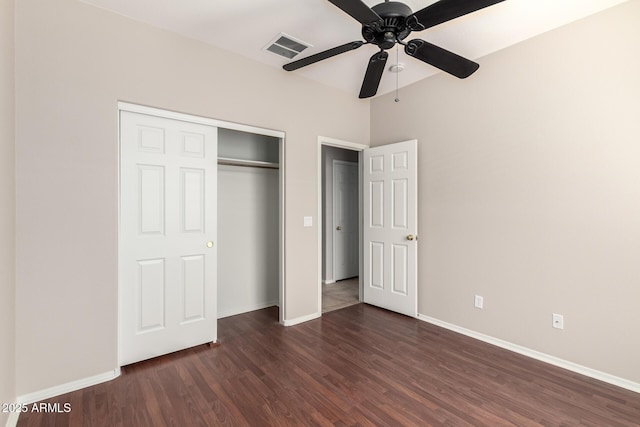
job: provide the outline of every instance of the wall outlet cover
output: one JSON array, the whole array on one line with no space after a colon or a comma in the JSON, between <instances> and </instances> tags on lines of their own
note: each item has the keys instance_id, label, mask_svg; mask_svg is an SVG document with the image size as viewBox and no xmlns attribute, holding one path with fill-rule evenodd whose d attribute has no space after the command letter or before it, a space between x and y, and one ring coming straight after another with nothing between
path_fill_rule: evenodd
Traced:
<instances>
[{"instance_id":1,"label":"wall outlet cover","mask_svg":"<svg viewBox=\"0 0 640 427\"><path fill-rule=\"evenodd\" d=\"M474 304L475 307L479 309L483 309L483 297L479 295L475 295Z\"/></svg>"},{"instance_id":2,"label":"wall outlet cover","mask_svg":"<svg viewBox=\"0 0 640 427\"><path fill-rule=\"evenodd\" d=\"M564 329L564 326L563 315L559 314L553 313L552 318L552 326L555 328L560 329Z\"/></svg>"}]
</instances>

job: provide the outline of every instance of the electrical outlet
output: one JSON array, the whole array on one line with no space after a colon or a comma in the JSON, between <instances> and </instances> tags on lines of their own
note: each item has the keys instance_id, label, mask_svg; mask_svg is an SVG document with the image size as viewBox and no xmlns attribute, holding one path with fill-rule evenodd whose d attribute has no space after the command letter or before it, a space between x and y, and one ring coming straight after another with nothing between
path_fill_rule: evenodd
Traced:
<instances>
[{"instance_id":1,"label":"electrical outlet","mask_svg":"<svg viewBox=\"0 0 640 427\"><path fill-rule=\"evenodd\" d=\"M483 297L479 295L475 295L474 306L479 309L483 309Z\"/></svg>"},{"instance_id":2,"label":"electrical outlet","mask_svg":"<svg viewBox=\"0 0 640 427\"><path fill-rule=\"evenodd\" d=\"M552 320L552 324L554 328L560 329L564 329L564 322L563 315L559 314L553 313Z\"/></svg>"}]
</instances>

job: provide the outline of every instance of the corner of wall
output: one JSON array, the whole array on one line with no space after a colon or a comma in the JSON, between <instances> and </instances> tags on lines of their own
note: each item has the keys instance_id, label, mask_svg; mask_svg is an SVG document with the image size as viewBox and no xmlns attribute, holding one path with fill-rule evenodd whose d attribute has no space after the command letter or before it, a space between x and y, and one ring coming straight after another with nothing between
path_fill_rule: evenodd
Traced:
<instances>
[{"instance_id":1,"label":"corner of wall","mask_svg":"<svg viewBox=\"0 0 640 427\"><path fill-rule=\"evenodd\" d=\"M0 0L0 90L3 94L0 104L0 338L0 403L7 404L16 403L15 355L15 293L16 289L15 270L15 77L15 0ZM17 422L17 413L0 412L0 425L14 426Z\"/></svg>"}]
</instances>

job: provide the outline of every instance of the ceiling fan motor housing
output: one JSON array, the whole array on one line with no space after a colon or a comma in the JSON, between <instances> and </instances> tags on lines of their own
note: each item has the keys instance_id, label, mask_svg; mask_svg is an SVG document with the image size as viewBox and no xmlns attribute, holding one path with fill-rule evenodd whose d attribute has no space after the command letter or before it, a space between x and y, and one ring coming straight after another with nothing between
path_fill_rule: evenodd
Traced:
<instances>
[{"instance_id":1,"label":"ceiling fan motor housing","mask_svg":"<svg viewBox=\"0 0 640 427\"><path fill-rule=\"evenodd\" d=\"M363 25L362 34L365 40L370 43L378 45L382 49L386 50L392 48L398 40L402 40L408 36L411 31L406 25L406 18L413 13L409 6L399 2L388 1L374 6L371 9L377 13L382 19L382 24L368 25Z\"/></svg>"}]
</instances>

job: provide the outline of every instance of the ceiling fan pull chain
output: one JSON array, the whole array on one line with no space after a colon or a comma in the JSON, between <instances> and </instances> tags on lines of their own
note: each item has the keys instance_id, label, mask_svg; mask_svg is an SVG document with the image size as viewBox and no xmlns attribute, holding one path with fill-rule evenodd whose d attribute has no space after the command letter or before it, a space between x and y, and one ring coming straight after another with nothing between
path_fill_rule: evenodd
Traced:
<instances>
[{"instance_id":1,"label":"ceiling fan pull chain","mask_svg":"<svg viewBox=\"0 0 640 427\"><path fill-rule=\"evenodd\" d=\"M396 96L394 100L397 104L400 101L398 91L399 93L398 85L399 87L399 73L400 69L399 58L399 47L400 46L396 45Z\"/></svg>"}]
</instances>

